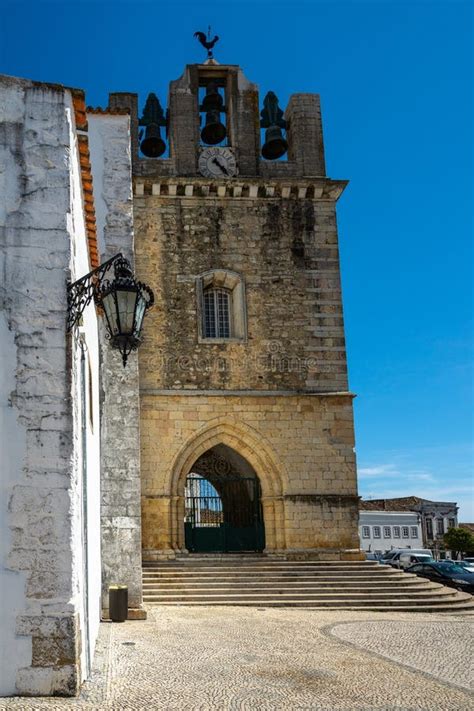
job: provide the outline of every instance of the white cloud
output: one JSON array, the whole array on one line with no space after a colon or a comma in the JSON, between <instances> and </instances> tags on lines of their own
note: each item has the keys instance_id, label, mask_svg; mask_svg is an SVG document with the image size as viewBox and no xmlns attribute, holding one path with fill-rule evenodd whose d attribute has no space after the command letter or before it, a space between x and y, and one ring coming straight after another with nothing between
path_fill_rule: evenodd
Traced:
<instances>
[{"instance_id":1,"label":"white cloud","mask_svg":"<svg viewBox=\"0 0 474 711\"><path fill-rule=\"evenodd\" d=\"M366 467L358 467L358 474L360 478L367 478L381 476L386 475L395 476L399 473L393 464L383 464L374 466Z\"/></svg>"},{"instance_id":2,"label":"white cloud","mask_svg":"<svg viewBox=\"0 0 474 711\"><path fill-rule=\"evenodd\" d=\"M415 481L434 481L432 474L424 470L406 471L401 471L399 467L393 463L388 463L378 465L358 467L358 476L360 480L365 479L371 479L380 477L382 481L392 478Z\"/></svg>"},{"instance_id":3,"label":"white cloud","mask_svg":"<svg viewBox=\"0 0 474 711\"><path fill-rule=\"evenodd\" d=\"M369 460L366 455L358 468L358 474L360 494L365 498L393 498L413 495L436 501L453 501L459 505L459 521L474 521L474 486L472 462L472 449L463 442L455 446L451 445L420 448L410 451L383 450L371 452Z\"/></svg>"}]
</instances>

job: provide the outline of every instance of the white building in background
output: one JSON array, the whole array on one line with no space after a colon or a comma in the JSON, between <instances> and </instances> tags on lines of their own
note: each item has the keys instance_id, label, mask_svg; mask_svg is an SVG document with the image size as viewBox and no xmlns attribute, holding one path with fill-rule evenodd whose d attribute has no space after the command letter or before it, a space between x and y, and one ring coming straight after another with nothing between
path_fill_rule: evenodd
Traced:
<instances>
[{"instance_id":1,"label":"white building in background","mask_svg":"<svg viewBox=\"0 0 474 711\"><path fill-rule=\"evenodd\" d=\"M373 499L360 501L360 511L396 512L401 513L413 512L419 516L423 535L423 547L428 548L441 555L445 554L444 535L449 529L458 527L458 507L456 502L438 502L414 496L386 499Z\"/></svg>"},{"instance_id":2,"label":"white building in background","mask_svg":"<svg viewBox=\"0 0 474 711\"><path fill-rule=\"evenodd\" d=\"M365 511L361 510L359 516L359 533L361 549L366 552L381 554L394 548L409 548L416 549L423 548L423 540L421 518L419 514L413 512L383 511Z\"/></svg>"}]
</instances>

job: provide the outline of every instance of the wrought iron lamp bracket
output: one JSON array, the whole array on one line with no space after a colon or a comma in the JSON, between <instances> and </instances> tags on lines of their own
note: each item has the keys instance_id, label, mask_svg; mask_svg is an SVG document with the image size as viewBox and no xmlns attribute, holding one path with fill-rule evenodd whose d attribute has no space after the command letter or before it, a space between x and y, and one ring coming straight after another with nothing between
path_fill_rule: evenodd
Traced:
<instances>
[{"instance_id":1,"label":"wrought iron lamp bracket","mask_svg":"<svg viewBox=\"0 0 474 711\"><path fill-rule=\"evenodd\" d=\"M90 272L75 282L67 284L67 301L68 305L67 328L67 332L70 332L79 321L85 309L93 300L99 304L99 292L100 286L105 276L112 268L118 260L126 261L122 254L118 253L95 269Z\"/></svg>"}]
</instances>

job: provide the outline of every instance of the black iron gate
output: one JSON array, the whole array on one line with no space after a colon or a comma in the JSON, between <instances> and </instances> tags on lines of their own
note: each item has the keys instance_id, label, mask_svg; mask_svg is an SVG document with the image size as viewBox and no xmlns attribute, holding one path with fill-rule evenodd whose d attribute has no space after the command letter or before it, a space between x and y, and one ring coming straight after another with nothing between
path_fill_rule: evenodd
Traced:
<instances>
[{"instance_id":1,"label":"black iron gate","mask_svg":"<svg viewBox=\"0 0 474 711\"><path fill-rule=\"evenodd\" d=\"M260 492L260 484L256 477L225 476L211 481L194 474L187 477L185 493L185 547L191 552L221 552L262 551L265 545L263 519Z\"/></svg>"}]
</instances>

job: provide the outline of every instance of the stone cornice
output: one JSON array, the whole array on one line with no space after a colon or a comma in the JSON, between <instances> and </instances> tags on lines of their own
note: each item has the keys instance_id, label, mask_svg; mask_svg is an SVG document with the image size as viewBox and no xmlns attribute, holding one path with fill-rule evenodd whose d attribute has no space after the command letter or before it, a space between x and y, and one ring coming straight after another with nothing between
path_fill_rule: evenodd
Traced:
<instances>
[{"instance_id":1,"label":"stone cornice","mask_svg":"<svg viewBox=\"0 0 474 711\"><path fill-rule=\"evenodd\" d=\"M147 388L141 387L139 393L143 396L171 396L178 397L185 396L228 397L301 397L305 396L312 397L347 397L352 399L356 397L355 393L348 391L322 391L300 390L223 390L181 389L169 389Z\"/></svg>"},{"instance_id":2,"label":"stone cornice","mask_svg":"<svg viewBox=\"0 0 474 711\"><path fill-rule=\"evenodd\" d=\"M340 197L349 181L343 180L333 180L329 178L307 178L301 179L291 178L272 179L259 177L253 178L242 178L238 177L228 180L193 177L171 177L155 178L135 177L134 182L134 197L154 196L158 197L177 198L237 198L254 200L259 199L289 199L335 201Z\"/></svg>"}]
</instances>

